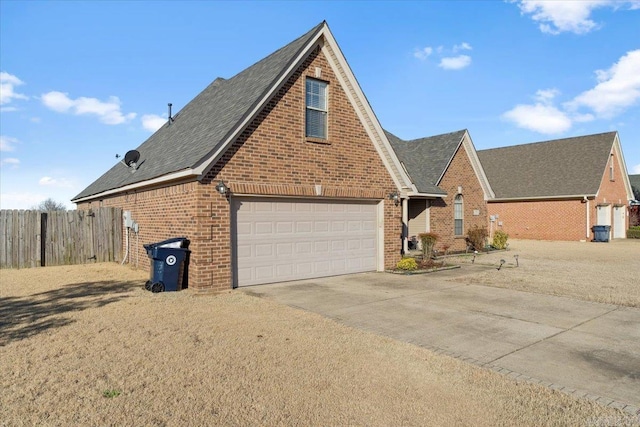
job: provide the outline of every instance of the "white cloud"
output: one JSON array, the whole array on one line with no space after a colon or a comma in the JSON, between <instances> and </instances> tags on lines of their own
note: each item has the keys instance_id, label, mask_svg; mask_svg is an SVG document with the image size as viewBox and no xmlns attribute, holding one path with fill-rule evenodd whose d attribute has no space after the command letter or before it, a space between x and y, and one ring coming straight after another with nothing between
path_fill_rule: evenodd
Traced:
<instances>
[{"instance_id":1,"label":"white cloud","mask_svg":"<svg viewBox=\"0 0 640 427\"><path fill-rule=\"evenodd\" d=\"M628 53L622 57L610 69L596 71L598 83L594 88L581 93L570 101L562 104L562 109L557 108L553 101L560 93L556 88L537 91L534 97L535 103L531 105L520 104L503 114L503 118L512 122L521 127L543 133L560 133L570 129L573 123L591 122L597 118L609 119L621 113L626 109L640 102L640 49ZM581 108L589 109L589 112L580 112Z\"/></svg>"},{"instance_id":2,"label":"white cloud","mask_svg":"<svg viewBox=\"0 0 640 427\"><path fill-rule=\"evenodd\" d=\"M471 45L465 42L464 42L459 45L454 45L453 50L453 52L457 52L461 50L472 50L472 49Z\"/></svg>"},{"instance_id":3,"label":"white cloud","mask_svg":"<svg viewBox=\"0 0 640 427\"><path fill-rule=\"evenodd\" d=\"M468 42L463 42L455 45L451 48L446 50L443 46L439 46L435 49L431 47L418 48L414 50L413 56L422 61L426 61L428 57L435 53L440 58L438 66L446 70L459 70L468 67L472 61L470 55L442 56L448 54L456 54L460 51L467 51L472 50L472 46Z\"/></svg>"},{"instance_id":4,"label":"white cloud","mask_svg":"<svg viewBox=\"0 0 640 427\"><path fill-rule=\"evenodd\" d=\"M19 143L18 139L2 135L0 135L0 151L5 152L10 152L15 150L15 144Z\"/></svg>"},{"instance_id":5,"label":"white cloud","mask_svg":"<svg viewBox=\"0 0 640 427\"><path fill-rule=\"evenodd\" d=\"M638 165L633 166L632 171L633 174L640 174L640 164L636 164Z\"/></svg>"},{"instance_id":6,"label":"white cloud","mask_svg":"<svg viewBox=\"0 0 640 427\"><path fill-rule=\"evenodd\" d=\"M161 127L167 122L167 118L158 115L152 114L142 115L141 119L142 125L144 129L153 132L157 131Z\"/></svg>"},{"instance_id":7,"label":"white cloud","mask_svg":"<svg viewBox=\"0 0 640 427\"><path fill-rule=\"evenodd\" d=\"M428 47L420 48L416 48L414 51L413 56L418 59L423 61L427 59L433 52L433 48L426 46Z\"/></svg>"},{"instance_id":8,"label":"white cloud","mask_svg":"<svg viewBox=\"0 0 640 427\"><path fill-rule=\"evenodd\" d=\"M42 186L62 188L72 188L73 184L68 180L64 178L54 178L47 176L43 176L37 183Z\"/></svg>"},{"instance_id":9,"label":"white cloud","mask_svg":"<svg viewBox=\"0 0 640 427\"><path fill-rule=\"evenodd\" d=\"M536 93L535 98L538 102L545 104L550 104L556 96L560 94L559 90L555 88L540 90L539 89Z\"/></svg>"},{"instance_id":10,"label":"white cloud","mask_svg":"<svg viewBox=\"0 0 640 427\"><path fill-rule=\"evenodd\" d=\"M442 58L438 66L444 69L449 70L457 70L462 69L470 65L472 60L470 56L466 55L460 55L456 57L446 57Z\"/></svg>"},{"instance_id":11,"label":"white cloud","mask_svg":"<svg viewBox=\"0 0 640 427\"><path fill-rule=\"evenodd\" d=\"M561 133L570 129L572 122L570 118L563 112L552 105L538 102L534 105L518 105L511 110L506 112L502 116L503 118L514 123L519 127L545 134L550 134Z\"/></svg>"},{"instance_id":12,"label":"white cloud","mask_svg":"<svg viewBox=\"0 0 640 427\"><path fill-rule=\"evenodd\" d=\"M19 159L15 158L3 158L0 162L1 165L11 165L15 167L17 167L20 163Z\"/></svg>"},{"instance_id":13,"label":"white cloud","mask_svg":"<svg viewBox=\"0 0 640 427\"><path fill-rule=\"evenodd\" d=\"M105 102L101 101L96 98L80 97L75 99L69 98L68 94L56 91L52 91L42 95L41 98L43 104L54 111L62 113L71 113L77 115L96 115L102 123L113 125L125 123L136 117L136 113L123 114L121 110L121 103L118 97L112 96Z\"/></svg>"},{"instance_id":14,"label":"white cloud","mask_svg":"<svg viewBox=\"0 0 640 427\"><path fill-rule=\"evenodd\" d=\"M592 11L598 8L605 7L619 8L626 5L629 9L636 9L640 7L638 0L591 0L587 1L577 0L510 0L510 2L517 4L523 14L531 15L532 19L539 24L539 28L542 32L555 35L565 32L571 32L577 34L585 34L593 30L598 28L598 24L590 19Z\"/></svg>"},{"instance_id":15,"label":"white cloud","mask_svg":"<svg viewBox=\"0 0 640 427\"><path fill-rule=\"evenodd\" d=\"M9 103L16 99L21 99L25 100L29 98L28 97L15 91L16 87L24 84L25 83L15 76L3 71L4 72L0 72L0 105L4 105ZM3 112L14 111L17 109L14 107L3 107L2 110Z\"/></svg>"},{"instance_id":16,"label":"white cloud","mask_svg":"<svg viewBox=\"0 0 640 427\"><path fill-rule=\"evenodd\" d=\"M581 107L590 108L598 117L611 118L624 110L640 101L640 49L629 52L609 69L596 71L598 83L594 88L582 93L566 104L566 108L573 111Z\"/></svg>"}]
</instances>

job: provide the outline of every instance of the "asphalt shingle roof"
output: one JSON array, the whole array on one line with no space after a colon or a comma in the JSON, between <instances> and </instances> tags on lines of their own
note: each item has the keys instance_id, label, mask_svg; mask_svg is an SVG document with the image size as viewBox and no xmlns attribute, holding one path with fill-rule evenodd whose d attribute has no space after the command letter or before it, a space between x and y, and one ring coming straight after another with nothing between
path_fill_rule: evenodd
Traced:
<instances>
[{"instance_id":1,"label":"asphalt shingle roof","mask_svg":"<svg viewBox=\"0 0 640 427\"><path fill-rule=\"evenodd\" d=\"M302 36L229 79L218 78L186 105L181 111L174 115L174 121L169 125L167 123L137 148L140 153L139 168L135 173L119 162L75 197L74 200L194 167L198 165L221 145L287 69L305 46L323 27L324 21Z\"/></svg>"},{"instance_id":2,"label":"asphalt shingle roof","mask_svg":"<svg viewBox=\"0 0 640 427\"><path fill-rule=\"evenodd\" d=\"M392 147L419 191L423 193L447 195L444 191L437 186L441 177L458 149L466 130L460 130L454 132L428 137L406 141L399 138L389 132L385 131Z\"/></svg>"},{"instance_id":3,"label":"asphalt shingle roof","mask_svg":"<svg viewBox=\"0 0 640 427\"><path fill-rule=\"evenodd\" d=\"M477 153L496 198L503 198L507 199L553 197L585 195L595 195L598 191L616 135L616 131L598 134L547 141L478 151Z\"/></svg>"},{"instance_id":4,"label":"asphalt shingle roof","mask_svg":"<svg viewBox=\"0 0 640 427\"><path fill-rule=\"evenodd\" d=\"M633 190L640 192L640 174L636 174L634 175L627 175L629 176L629 180Z\"/></svg>"}]
</instances>

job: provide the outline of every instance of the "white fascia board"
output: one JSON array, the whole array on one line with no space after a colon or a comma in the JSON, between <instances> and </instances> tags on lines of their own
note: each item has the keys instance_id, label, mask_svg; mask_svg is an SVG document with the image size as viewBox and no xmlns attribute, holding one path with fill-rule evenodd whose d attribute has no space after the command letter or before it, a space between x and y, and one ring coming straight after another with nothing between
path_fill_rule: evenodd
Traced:
<instances>
[{"instance_id":1,"label":"white fascia board","mask_svg":"<svg viewBox=\"0 0 640 427\"><path fill-rule=\"evenodd\" d=\"M585 197L596 197L598 194L583 194L579 195L571 195L549 196L523 197L513 198L495 198L488 200L489 203L493 202L526 201L552 200L571 199L582 199Z\"/></svg>"},{"instance_id":2,"label":"white fascia board","mask_svg":"<svg viewBox=\"0 0 640 427\"><path fill-rule=\"evenodd\" d=\"M406 195L409 198L440 198L444 199L445 198L449 195L425 193L421 193L416 191L417 192L407 192Z\"/></svg>"},{"instance_id":3,"label":"white fascia board","mask_svg":"<svg viewBox=\"0 0 640 427\"><path fill-rule=\"evenodd\" d=\"M626 191L627 193L627 200L633 200L634 197L627 170L626 163L619 138L618 133L616 132L613 144L613 149L617 151L619 155L618 157L619 169L622 173Z\"/></svg>"},{"instance_id":4,"label":"white fascia board","mask_svg":"<svg viewBox=\"0 0 640 427\"><path fill-rule=\"evenodd\" d=\"M484 200L486 201L495 198L495 194L491 187L478 156L476 150L469 133L466 129L463 138L463 143L475 174L479 180L484 192Z\"/></svg>"},{"instance_id":5,"label":"white fascia board","mask_svg":"<svg viewBox=\"0 0 640 427\"><path fill-rule=\"evenodd\" d=\"M330 50L324 45L322 49L337 78L340 82L366 131L373 143L380 157L399 190L417 190L411 180L402 167L369 103L330 30L325 26L322 31Z\"/></svg>"},{"instance_id":6,"label":"white fascia board","mask_svg":"<svg viewBox=\"0 0 640 427\"><path fill-rule=\"evenodd\" d=\"M217 150L203 161L200 165L194 168L194 172L198 175L200 181L216 163L233 142L246 128L254 119L264 107L266 104L298 68L302 62L308 55L310 51L318 42L327 29L327 25L325 21L322 28L316 35L305 47L298 56L264 96L244 119Z\"/></svg>"},{"instance_id":7,"label":"white fascia board","mask_svg":"<svg viewBox=\"0 0 640 427\"><path fill-rule=\"evenodd\" d=\"M192 176L195 178L196 175L192 169L187 169L166 175L152 179L139 182L112 189L95 194L71 200L72 203L79 203L102 198L106 196L138 189L145 187L164 183Z\"/></svg>"}]
</instances>

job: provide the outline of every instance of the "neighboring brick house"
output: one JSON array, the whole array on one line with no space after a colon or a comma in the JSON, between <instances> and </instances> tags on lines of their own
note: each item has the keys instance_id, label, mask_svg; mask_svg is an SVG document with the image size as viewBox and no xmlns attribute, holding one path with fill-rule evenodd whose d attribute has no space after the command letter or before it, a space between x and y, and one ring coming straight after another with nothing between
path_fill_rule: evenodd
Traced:
<instances>
[{"instance_id":1,"label":"neighboring brick house","mask_svg":"<svg viewBox=\"0 0 640 427\"><path fill-rule=\"evenodd\" d=\"M219 291L238 286L367 271L382 271L395 266L401 254L401 208L389 198L389 194L420 195L400 164L325 21L304 35L228 80L219 77L138 148L140 158L133 169L119 162L73 199L80 209L115 205L129 212L139 226L137 235L128 229L130 260L139 260L141 268L149 268L149 261L142 244L183 236L191 240L189 287L199 291Z\"/></svg>"},{"instance_id":2,"label":"neighboring brick house","mask_svg":"<svg viewBox=\"0 0 640 427\"><path fill-rule=\"evenodd\" d=\"M633 175L629 175L629 179L632 189L634 200L629 207L630 211L629 218L630 216L629 226L636 226L640 225L640 174L635 174Z\"/></svg>"},{"instance_id":3,"label":"neighboring brick house","mask_svg":"<svg viewBox=\"0 0 640 427\"><path fill-rule=\"evenodd\" d=\"M478 155L496 196L488 204L490 219L494 228L503 229L510 237L523 239L584 241L593 239L592 225L611 225L610 238L625 238L628 225L628 205L633 196L617 131L591 135L478 151Z\"/></svg>"},{"instance_id":4,"label":"neighboring brick house","mask_svg":"<svg viewBox=\"0 0 640 427\"><path fill-rule=\"evenodd\" d=\"M455 132L407 141L402 140L391 133L385 132L393 148L412 181L422 194L409 197L404 222L408 224L407 234L410 238L424 232L433 232L439 236L435 249L453 251L462 251L467 249L466 237L469 229L476 227L484 228L488 227L487 216L487 200L493 197L493 192L480 162L468 131L462 130Z\"/></svg>"}]
</instances>

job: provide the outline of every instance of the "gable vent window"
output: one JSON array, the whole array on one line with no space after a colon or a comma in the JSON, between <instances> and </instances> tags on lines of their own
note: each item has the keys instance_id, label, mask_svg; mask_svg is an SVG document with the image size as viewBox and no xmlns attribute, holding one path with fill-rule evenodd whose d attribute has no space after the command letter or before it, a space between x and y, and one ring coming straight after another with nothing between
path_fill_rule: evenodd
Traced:
<instances>
[{"instance_id":1,"label":"gable vent window","mask_svg":"<svg viewBox=\"0 0 640 427\"><path fill-rule=\"evenodd\" d=\"M322 81L308 78L306 81L306 136L316 138L327 139L327 83Z\"/></svg>"},{"instance_id":2,"label":"gable vent window","mask_svg":"<svg viewBox=\"0 0 640 427\"><path fill-rule=\"evenodd\" d=\"M462 195L458 194L454 200L454 234L457 236L463 236L463 199Z\"/></svg>"}]
</instances>

